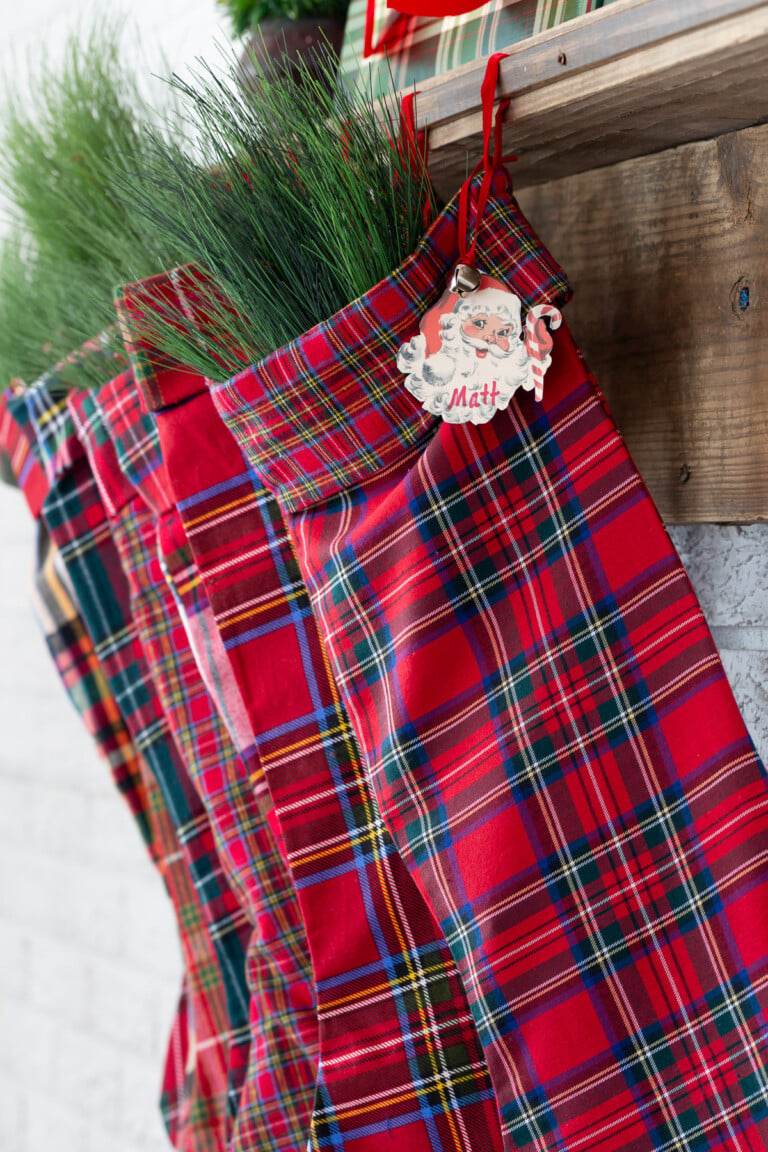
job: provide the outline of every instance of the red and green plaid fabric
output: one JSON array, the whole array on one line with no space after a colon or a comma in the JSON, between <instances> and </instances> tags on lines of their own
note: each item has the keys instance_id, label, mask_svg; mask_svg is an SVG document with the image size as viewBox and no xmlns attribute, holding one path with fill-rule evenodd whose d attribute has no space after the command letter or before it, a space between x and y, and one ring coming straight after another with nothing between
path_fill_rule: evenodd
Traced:
<instances>
[{"instance_id":1,"label":"red and green plaid fabric","mask_svg":"<svg viewBox=\"0 0 768 1152\"><path fill-rule=\"evenodd\" d=\"M754 1152L768 1143L768 788L688 579L568 330L558 331L542 405L524 392L485 426L446 424L426 416L406 391L394 358L400 340L415 335L426 298L399 292L400 271L366 298L214 392L221 414L282 506L386 825L445 933L469 996L500 1107L508 1149L567 1152L729 1149ZM499 276L498 255L481 241L510 244L520 217L508 199L497 195L482 225L477 266L518 288L520 268ZM439 292L459 252L455 241L430 273L431 293Z\"/></svg>"},{"instance_id":2,"label":"red and green plaid fabric","mask_svg":"<svg viewBox=\"0 0 768 1152\"><path fill-rule=\"evenodd\" d=\"M195 843L190 858L224 985L229 1023L227 1050L229 1088L228 1113L231 1122L236 1114L249 1056L248 993L245 958L252 927L243 902L233 890L223 854L219 852L208 815L193 782L198 755L215 760L226 752L218 746L215 729L201 715L199 741L187 722L182 724L184 684L180 678L176 653L177 636L167 619L152 582L157 564L152 517L120 470L115 449L103 422L97 400L90 392L78 391L69 395L68 406L78 439L82 443L103 502L111 533L127 583L131 618L157 702L178 751L173 776L164 780L168 802L181 828L188 830L182 844ZM129 370L98 390L99 399L113 388L118 395L133 382ZM156 641L148 644L148 635Z\"/></svg>"},{"instance_id":3,"label":"red and green plaid fabric","mask_svg":"<svg viewBox=\"0 0 768 1152\"><path fill-rule=\"evenodd\" d=\"M177 1147L189 1152L218 1152L226 1143L229 1120L237 1101L231 1099L228 1052L231 1029L225 981L206 904L209 897L206 882L214 867L205 822L186 819L178 782L185 773L158 702L130 614L128 588L98 490L67 408L67 398L55 376L49 375L23 393L37 440L38 454L51 486L40 510L75 588L83 620L141 760L150 770L145 782L151 798L153 818L163 849L164 876L176 913L187 981L189 1051L187 1059L184 1113L180 1120Z\"/></svg>"},{"instance_id":4,"label":"red and green plaid fabric","mask_svg":"<svg viewBox=\"0 0 768 1152\"><path fill-rule=\"evenodd\" d=\"M23 397L25 385L17 380L0 395L0 456L3 461L3 481L21 489L34 519L38 519L42 503L49 488L47 477L36 453L36 439Z\"/></svg>"},{"instance_id":5,"label":"red and green plaid fabric","mask_svg":"<svg viewBox=\"0 0 768 1152\"><path fill-rule=\"evenodd\" d=\"M155 817L156 789L133 744L79 612L67 570L39 512L49 486L45 472L35 455L36 439L21 388L15 388L0 398L0 451L5 452L16 483L23 490L38 527L39 540L35 568L34 601L39 621L62 682L103 758L108 762L116 786L127 802L153 860L164 879L167 869L162 836ZM179 999L167 1051L162 1083L161 1114L172 1143L180 1148L188 1094L186 1070L189 1056L189 1004L185 986Z\"/></svg>"},{"instance_id":6,"label":"red and green plaid fabric","mask_svg":"<svg viewBox=\"0 0 768 1152\"><path fill-rule=\"evenodd\" d=\"M397 1136L408 1148L499 1147L495 1107L470 1017L445 948L378 819L347 722L330 683L304 593L296 579L295 564L278 521L266 521L267 507L258 518L259 498L241 461L237 471L221 481L207 487L208 516L199 502L186 502L194 540L218 534L215 560L202 569L217 582L210 593L229 590L223 634L253 713L261 755L299 890L314 960L320 1027L320 1073L310 1141L311 1148L378 1148ZM173 425L193 424L211 446L211 408L207 427L199 422L199 406ZM230 534L226 509L231 502L240 507ZM218 446L210 461L222 478L222 452Z\"/></svg>"},{"instance_id":7,"label":"red and green plaid fabric","mask_svg":"<svg viewBox=\"0 0 768 1152\"><path fill-rule=\"evenodd\" d=\"M286 1146L305 1149L317 1076L318 1036L316 1000L305 930L292 878L242 698L175 508L167 513L160 525L161 559L199 667L220 714L232 723L233 740L241 740L247 727L249 738L242 755L247 774L237 781L225 781L217 770L208 773L209 786L213 784L219 808L228 808L227 830L235 858L249 875L256 872L261 893L258 938L254 938L249 957L254 983L262 992L251 1003L252 1060L242 1093L231 1146L233 1152L266 1146L262 1116L267 1099L280 1102ZM254 852L254 840L264 843L262 853Z\"/></svg>"},{"instance_id":8,"label":"red and green plaid fabric","mask_svg":"<svg viewBox=\"0 0 768 1152\"><path fill-rule=\"evenodd\" d=\"M394 1142L412 1152L501 1148L497 1109L468 1005L443 937L381 823L350 726L329 673L328 664L277 506L252 476L234 442L217 417L204 381L149 375L144 394L155 408L164 456L181 516L247 708L304 913L316 982L320 1031L320 1068L309 1143L311 1149L389 1150Z\"/></svg>"},{"instance_id":9,"label":"red and green plaid fabric","mask_svg":"<svg viewBox=\"0 0 768 1152\"><path fill-rule=\"evenodd\" d=\"M182 990L172 1025L167 1047L161 1083L160 1108L171 1142L175 1148L190 1148L189 1135L187 1093L188 1084L187 1069L192 1062L190 1037L191 1011L187 977L185 972L182 984Z\"/></svg>"},{"instance_id":10,"label":"red and green plaid fabric","mask_svg":"<svg viewBox=\"0 0 768 1152\"><path fill-rule=\"evenodd\" d=\"M101 488L132 593L132 612L166 713L204 801L233 884L242 893L254 926L248 945L248 971L252 998L250 1008L250 1061L244 1081L232 1146L238 1149L303 1149L316 1076L317 1024L306 939L289 873L250 785L248 768L238 755L202 679L171 589L163 577L158 542L173 567L178 563L178 544L167 499L168 483L153 420L144 412L133 378L125 376L100 389L95 397L80 395L71 402L73 414ZM186 599L194 588L187 579L183 587Z\"/></svg>"},{"instance_id":11,"label":"red and green plaid fabric","mask_svg":"<svg viewBox=\"0 0 768 1152\"><path fill-rule=\"evenodd\" d=\"M158 534L159 556L164 575L173 596L199 670L208 691L246 768L247 776L232 787L231 800L220 799L221 781L216 784L214 795L217 804L233 804L236 814L227 821L227 831L236 837L242 829L244 845L250 845L250 828L259 826L262 818L254 813L253 801L269 823L275 843L285 861L288 898L295 901L295 891L266 782L255 748L255 740L241 692L230 665L182 523L174 506L160 519ZM308 959L308 950L304 933L302 952Z\"/></svg>"},{"instance_id":12,"label":"red and green plaid fabric","mask_svg":"<svg viewBox=\"0 0 768 1152\"><path fill-rule=\"evenodd\" d=\"M44 522L37 520L38 535L33 590L33 602L47 645L65 689L84 721L87 730L94 739L101 754L107 761L118 789L128 800L153 860L160 859L161 852L153 837L149 818L150 806L144 781L147 769L142 772L134 746L107 682L79 612L66 568Z\"/></svg>"},{"instance_id":13,"label":"red and green plaid fabric","mask_svg":"<svg viewBox=\"0 0 768 1152\"><path fill-rule=\"evenodd\" d=\"M603 7L613 0L493 0L463 15L437 19L404 15L387 8L387 0L352 0L348 11L341 57L341 76L360 81L376 95L409 88L427 79L507 48L531 36ZM385 49L364 60L366 14L370 3L373 9L373 44L384 45Z\"/></svg>"}]
</instances>

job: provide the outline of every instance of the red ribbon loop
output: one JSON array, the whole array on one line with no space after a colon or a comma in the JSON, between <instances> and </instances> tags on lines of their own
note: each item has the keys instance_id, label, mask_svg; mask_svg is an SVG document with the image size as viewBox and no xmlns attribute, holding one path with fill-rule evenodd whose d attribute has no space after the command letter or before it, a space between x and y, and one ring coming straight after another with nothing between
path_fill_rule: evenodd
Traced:
<instances>
[{"instance_id":1,"label":"red ribbon loop","mask_svg":"<svg viewBox=\"0 0 768 1152\"><path fill-rule=\"evenodd\" d=\"M400 109L400 131L401 147L404 146L411 162L412 170L417 177L422 177L426 186L429 180L427 172L428 150L428 139L426 131L422 129L417 132L416 128L415 105L415 98L419 93L415 91L402 98ZM425 186L425 196L423 209L424 223L427 228L431 221L431 199L428 190Z\"/></svg>"},{"instance_id":2,"label":"red ribbon loop","mask_svg":"<svg viewBox=\"0 0 768 1152\"><path fill-rule=\"evenodd\" d=\"M473 264L475 252L478 227L486 205L495 173L501 169L504 160L513 159L502 155L503 114L509 106L509 98L501 99L494 118L493 109L498 81L500 60L507 58L508 53L498 52L489 57L481 89L483 140L483 156L460 189L458 226L461 263ZM469 192L472 181L482 170L483 178L478 195L474 218L474 234L470 245L468 236L469 216ZM491 142L493 138L493 153L491 153Z\"/></svg>"}]
</instances>

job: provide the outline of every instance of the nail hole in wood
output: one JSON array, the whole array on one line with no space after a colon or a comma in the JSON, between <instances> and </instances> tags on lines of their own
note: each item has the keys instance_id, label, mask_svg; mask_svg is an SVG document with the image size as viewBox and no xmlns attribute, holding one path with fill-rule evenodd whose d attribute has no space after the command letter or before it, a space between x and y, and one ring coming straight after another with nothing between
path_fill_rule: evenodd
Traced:
<instances>
[{"instance_id":1,"label":"nail hole in wood","mask_svg":"<svg viewBox=\"0 0 768 1152\"><path fill-rule=\"evenodd\" d=\"M747 277L742 277L732 285L730 292L731 311L740 319L744 319L747 313L750 309L753 303L750 283L748 281Z\"/></svg>"}]
</instances>

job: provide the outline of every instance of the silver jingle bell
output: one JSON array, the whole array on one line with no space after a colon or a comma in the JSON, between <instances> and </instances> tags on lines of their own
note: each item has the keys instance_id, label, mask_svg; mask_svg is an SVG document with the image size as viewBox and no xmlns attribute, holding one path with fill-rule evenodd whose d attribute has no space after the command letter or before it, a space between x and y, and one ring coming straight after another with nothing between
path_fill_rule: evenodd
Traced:
<instances>
[{"instance_id":1,"label":"silver jingle bell","mask_svg":"<svg viewBox=\"0 0 768 1152\"><path fill-rule=\"evenodd\" d=\"M449 290L463 298L475 291L479 288L481 281L481 275L478 270L470 265L459 263L453 271L449 285Z\"/></svg>"}]
</instances>

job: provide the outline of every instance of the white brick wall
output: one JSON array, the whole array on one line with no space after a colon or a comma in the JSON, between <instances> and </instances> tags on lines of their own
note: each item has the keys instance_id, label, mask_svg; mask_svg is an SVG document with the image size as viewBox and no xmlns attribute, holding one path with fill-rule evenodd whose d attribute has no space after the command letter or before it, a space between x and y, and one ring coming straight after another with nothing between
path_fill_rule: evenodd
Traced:
<instances>
[{"instance_id":1,"label":"white brick wall","mask_svg":"<svg viewBox=\"0 0 768 1152\"><path fill-rule=\"evenodd\" d=\"M33 550L33 526L21 494L0 485L0 895L0 1152L158 1152L168 1146L156 1106L165 1047L180 985L180 964L172 914L159 877L148 862L141 838L61 686L28 602Z\"/></svg>"},{"instance_id":2,"label":"white brick wall","mask_svg":"<svg viewBox=\"0 0 768 1152\"><path fill-rule=\"evenodd\" d=\"M764 761L768 764L768 523L745 526L688 525L674 527L670 533L693 582L722 658L727 673L748 728Z\"/></svg>"}]
</instances>

